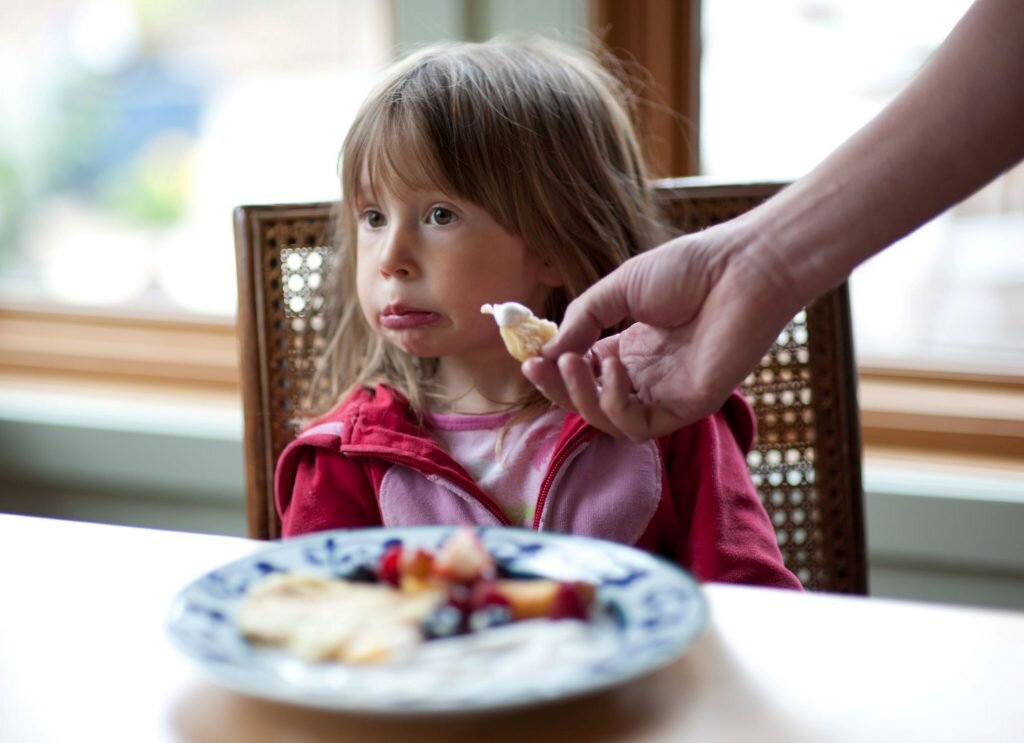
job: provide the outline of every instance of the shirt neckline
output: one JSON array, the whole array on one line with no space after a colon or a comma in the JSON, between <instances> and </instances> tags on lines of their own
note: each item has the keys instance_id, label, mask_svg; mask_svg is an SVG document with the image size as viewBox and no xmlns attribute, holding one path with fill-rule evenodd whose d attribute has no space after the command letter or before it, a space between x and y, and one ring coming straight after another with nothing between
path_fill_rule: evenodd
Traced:
<instances>
[{"instance_id":1,"label":"shirt neckline","mask_svg":"<svg viewBox=\"0 0 1024 743\"><path fill-rule=\"evenodd\" d=\"M427 412L423 412L423 421L426 426L440 430L455 431L494 429L505 424L515 415L515 411L500 412L474 415L466 414L450 414Z\"/></svg>"}]
</instances>

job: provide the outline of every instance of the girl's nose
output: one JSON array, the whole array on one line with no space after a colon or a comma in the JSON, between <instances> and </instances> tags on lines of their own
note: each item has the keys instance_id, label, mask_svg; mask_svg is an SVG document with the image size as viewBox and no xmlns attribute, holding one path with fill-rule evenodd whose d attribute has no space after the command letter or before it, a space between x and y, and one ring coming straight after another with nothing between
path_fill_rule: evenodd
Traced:
<instances>
[{"instance_id":1,"label":"girl's nose","mask_svg":"<svg viewBox=\"0 0 1024 743\"><path fill-rule=\"evenodd\" d=\"M412 257L411 246L412 238L406 231L400 228L395 228L389 234L379 258L379 270L381 275L388 278L406 279L414 277L416 270L415 262Z\"/></svg>"}]
</instances>

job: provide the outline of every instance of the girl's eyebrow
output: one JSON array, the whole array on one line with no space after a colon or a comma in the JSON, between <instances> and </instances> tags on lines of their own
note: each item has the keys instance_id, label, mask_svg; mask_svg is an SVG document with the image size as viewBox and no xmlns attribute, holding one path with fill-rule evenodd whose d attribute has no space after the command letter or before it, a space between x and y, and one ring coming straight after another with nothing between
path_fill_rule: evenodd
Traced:
<instances>
[{"instance_id":1,"label":"girl's eyebrow","mask_svg":"<svg viewBox=\"0 0 1024 743\"><path fill-rule=\"evenodd\" d=\"M363 183L358 185L355 190L353 197L353 204L359 204L374 201L375 199L374 195L368 184Z\"/></svg>"}]
</instances>

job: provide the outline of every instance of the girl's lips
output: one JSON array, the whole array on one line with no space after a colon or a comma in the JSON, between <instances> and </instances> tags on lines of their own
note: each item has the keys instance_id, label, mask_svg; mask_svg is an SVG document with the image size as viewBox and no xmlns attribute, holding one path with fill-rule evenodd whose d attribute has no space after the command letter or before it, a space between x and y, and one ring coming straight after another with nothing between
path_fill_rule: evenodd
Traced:
<instances>
[{"instance_id":1,"label":"girl's lips","mask_svg":"<svg viewBox=\"0 0 1024 743\"><path fill-rule=\"evenodd\" d=\"M439 313L408 308L388 306L380 314L380 323L382 327L389 329L405 329L416 328L432 324L440 318Z\"/></svg>"}]
</instances>

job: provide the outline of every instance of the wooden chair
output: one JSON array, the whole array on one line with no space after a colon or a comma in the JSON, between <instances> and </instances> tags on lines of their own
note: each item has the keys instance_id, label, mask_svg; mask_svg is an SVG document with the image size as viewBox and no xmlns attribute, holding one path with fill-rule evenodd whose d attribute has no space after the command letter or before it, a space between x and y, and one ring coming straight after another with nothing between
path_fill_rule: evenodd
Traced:
<instances>
[{"instance_id":1,"label":"wooden chair","mask_svg":"<svg viewBox=\"0 0 1024 743\"><path fill-rule=\"evenodd\" d=\"M748 460L753 479L774 525L785 561L808 589L865 594L867 586L856 380L847 285L843 284L817 299L791 321L742 387L758 417L758 438ZM331 262L331 203L237 207L235 215L239 297L238 325L245 420L244 441L247 476L248 529L252 537L266 539L280 536L280 523L274 506L273 473L277 457L296 432L298 411L313 374L315 359L324 346L326 268ZM698 179L659 181L657 192L671 221L689 233L741 214L777 192L783 184L721 185Z\"/></svg>"}]
</instances>

